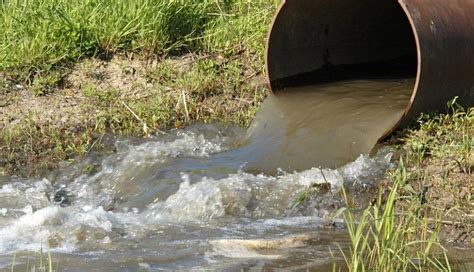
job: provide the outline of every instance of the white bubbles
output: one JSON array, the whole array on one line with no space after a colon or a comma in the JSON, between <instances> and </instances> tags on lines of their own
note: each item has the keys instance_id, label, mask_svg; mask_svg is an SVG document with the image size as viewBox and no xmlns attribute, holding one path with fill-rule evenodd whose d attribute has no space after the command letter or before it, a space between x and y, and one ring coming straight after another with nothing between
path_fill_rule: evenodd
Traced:
<instances>
[{"instance_id":1,"label":"white bubbles","mask_svg":"<svg viewBox=\"0 0 474 272\"><path fill-rule=\"evenodd\" d=\"M225 142L233 142L219 133L201 133L195 130L178 132L171 136L135 144L124 142L117 143L117 153L92 161L100 166L94 174L62 175L62 179L50 181L46 179L30 180L12 177L0 189L0 253L16 252L23 250L37 251L40 247L49 243L54 251L73 252L92 250L106 250L119 247L127 248L129 243L148 244L154 235L171 240L181 240L183 233L175 226L181 226L191 233L199 231L198 226L206 226L206 230L218 236L224 233L240 231L241 235L271 233L276 230L288 231L322 225L338 202L337 193L345 184L372 182L391 165L391 153L386 149L373 158L362 156L355 161L338 169L326 169L314 168L299 172L288 173L282 172L275 176L244 172L239 163L229 162L234 157L222 153L230 148ZM309 191L314 192L300 205L294 205L299 197ZM54 200L59 192L67 205L59 206ZM242 256L249 253L240 248Z\"/></svg>"},{"instance_id":2,"label":"white bubbles","mask_svg":"<svg viewBox=\"0 0 474 272\"><path fill-rule=\"evenodd\" d=\"M45 248L50 244L54 245L54 250L66 252L74 251L77 247L77 243L89 238L81 238L81 229L86 228L92 229L96 232L102 232L107 233L112 231L114 227L120 226L120 224L113 214L105 211L100 207L86 212L74 207L62 208L58 206L49 206L38 210L30 212L16 219L11 221L9 225L0 229L0 252L7 253L22 250L26 250L37 251L41 248Z\"/></svg>"},{"instance_id":3,"label":"white bubbles","mask_svg":"<svg viewBox=\"0 0 474 272\"><path fill-rule=\"evenodd\" d=\"M6 220L20 216L31 211L40 209L48 206L49 204L48 194L52 188L49 180L45 179L37 181L30 181L17 178L12 178L12 182L4 185L0 188L0 208L3 218L0 216L0 227L4 224Z\"/></svg>"},{"instance_id":4,"label":"white bubbles","mask_svg":"<svg viewBox=\"0 0 474 272\"><path fill-rule=\"evenodd\" d=\"M287 216L291 215L293 203L297 194L318 184L329 184L333 193L337 192L343 184L343 178L337 170L331 170L314 168L300 173L285 174L276 177L239 172L222 179L204 178L195 184L190 184L189 178L185 175L178 191L165 201L159 202L150 206L151 215L158 219L184 221L206 221L221 217L247 217L258 218Z\"/></svg>"},{"instance_id":5,"label":"white bubbles","mask_svg":"<svg viewBox=\"0 0 474 272\"><path fill-rule=\"evenodd\" d=\"M392 158L393 156L391 148L386 147L379 150L376 155L372 158L366 155L360 155L355 161L348 164L340 168L340 171L344 178L346 182L354 184L355 183L372 183L377 180L377 177L382 177L389 168L393 167Z\"/></svg>"}]
</instances>

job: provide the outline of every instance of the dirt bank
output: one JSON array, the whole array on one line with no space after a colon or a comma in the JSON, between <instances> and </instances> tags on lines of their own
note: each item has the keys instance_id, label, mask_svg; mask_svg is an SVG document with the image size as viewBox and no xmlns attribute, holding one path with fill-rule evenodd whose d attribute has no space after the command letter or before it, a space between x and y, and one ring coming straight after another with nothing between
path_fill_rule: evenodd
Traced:
<instances>
[{"instance_id":1,"label":"dirt bank","mask_svg":"<svg viewBox=\"0 0 474 272\"><path fill-rule=\"evenodd\" d=\"M46 169L55 168L59 161L69 159L76 155L87 153L92 145L98 145L97 141L103 133L108 132L120 135L150 136L171 127L179 127L195 121L210 122L217 120L224 122L233 122L244 126L249 123L267 92L261 70L256 68L239 53L229 60L217 55L197 55L189 54L179 58L153 59L136 56L116 56L108 60L86 59L57 75L48 74L28 85L15 82L5 76L1 79L0 100L0 125L1 129L0 150L4 155L0 160L0 173L9 174L35 175Z\"/></svg>"}]
</instances>

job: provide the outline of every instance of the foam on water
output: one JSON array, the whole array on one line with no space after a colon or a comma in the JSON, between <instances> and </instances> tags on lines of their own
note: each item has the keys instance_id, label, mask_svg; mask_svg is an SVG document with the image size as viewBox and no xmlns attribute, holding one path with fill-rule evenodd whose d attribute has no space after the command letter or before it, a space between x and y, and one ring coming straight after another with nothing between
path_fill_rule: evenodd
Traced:
<instances>
[{"instance_id":1,"label":"foam on water","mask_svg":"<svg viewBox=\"0 0 474 272\"><path fill-rule=\"evenodd\" d=\"M177 192L165 201L151 205L151 215L162 219L164 215L173 220L196 220L205 221L226 216L241 216L258 218L286 216L290 214L295 195L315 184L322 184L329 183L333 191L337 191L342 184L343 178L337 171L316 169L316 168L299 173L287 174L276 177L261 175L255 175L241 172L236 174L232 174L227 178L217 180L210 178L206 178L196 183L191 185L187 176L184 176L184 181Z\"/></svg>"},{"instance_id":2,"label":"foam on water","mask_svg":"<svg viewBox=\"0 0 474 272\"><path fill-rule=\"evenodd\" d=\"M261 235L267 232L307 226L313 228L324 221L332 210L331 205L339 201L333 196L345 182L369 182L372 178L365 173L382 172L390 166L390 152L384 151L374 158L362 156L354 162L336 170L314 168L296 173L281 173L276 176L247 173L235 168L232 173L221 176L221 165L213 169L212 156L229 148L221 136L181 132L173 140L157 139L134 145L121 141L117 142L117 153L109 156L101 161L100 171L92 175L80 174L62 175L58 180L50 181L46 179L32 180L13 177L0 188L1 207L0 218L0 252L3 254L25 250L37 250L48 242L54 251L69 252L89 250L102 251L115 248L115 244L135 242L140 243L147 239L150 231L160 231L170 239L180 239L180 233L172 233L172 229L179 225L197 226L201 225L220 233L246 235ZM321 193L304 205L296 208L295 199L300 193L319 184L330 184L330 192ZM176 173L170 165L178 165L190 159L193 164L197 162L203 163L207 175L196 174L192 171ZM69 203L63 206L56 202L54 195L65 190ZM164 196L161 189L170 191ZM167 172L161 172L168 165ZM134 207L139 202L140 208Z\"/></svg>"}]
</instances>

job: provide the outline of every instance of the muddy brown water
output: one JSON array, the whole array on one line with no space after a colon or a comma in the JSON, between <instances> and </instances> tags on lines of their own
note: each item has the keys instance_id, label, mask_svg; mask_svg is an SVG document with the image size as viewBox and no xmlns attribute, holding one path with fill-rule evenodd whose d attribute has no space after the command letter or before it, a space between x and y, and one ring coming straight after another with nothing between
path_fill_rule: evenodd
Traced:
<instances>
[{"instance_id":1,"label":"muddy brown water","mask_svg":"<svg viewBox=\"0 0 474 272\"><path fill-rule=\"evenodd\" d=\"M281 90L277 95L270 96L263 104L248 132L249 152L253 158L248 167L269 172L277 168L287 171L301 171L315 166L332 168L341 166L355 159L362 154L369 154L383 135L399 121L410 98L414 82L413 78L392 80L360 80L341 82L323 85L306 86Z\"/></svg>"},{"instance_id":2,"label":"muddy brown water","mask_svg":"<svg viewBox=\"0 0 474 272\"><path fill-rule=\"evenodd\" d=\"M408 98L412 80L395 80L353 81L295 89L267 99L249 130L226 124L197 124L182 130L173 130L168 134L147 139L127 138L109 139L116 152L108 155L92 153L81 160L70 163L42 178L28 179L11 176L0 176L0 270L10 270L14 255L17 272L38 264L38 251L50 246L54 265L58 264L61 271L112 271L209 270L227 271L294 270L329 271L335 259L340 264L339 246L347 250L348 242L343 220L332 220L332 213L343 204L336 194L345 183L360 197L368 187L375 187L387 169L393 166L390 149L382 148L372 156L368 156L380 136L397 121ZM305 201L297 202L300 195L316 185L328 185L329 189L311 193Z\"/></svg>"}]
</instances>

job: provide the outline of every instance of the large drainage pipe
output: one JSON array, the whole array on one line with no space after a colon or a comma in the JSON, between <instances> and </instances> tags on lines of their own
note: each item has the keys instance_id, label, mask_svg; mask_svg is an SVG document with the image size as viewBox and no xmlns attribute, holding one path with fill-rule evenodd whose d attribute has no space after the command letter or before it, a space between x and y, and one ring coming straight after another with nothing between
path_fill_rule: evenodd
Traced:
<instances>
[{"instance_id":1,"label":"large drainage pipe","mask_svg":"<svg viewBox=\"0 0 474 272\"><path fill-rule=\"evenodd\" d=\"M320 83L348 79L384 76L412 76L416 79L411 98L407 103L404 113L399 123L380 137L385 137L398 128L405 126L422 112L437 111L445 109L446 102L456 96L466 105L472 105L474 100L474 0L393 0L288 0L283 2L274 20L268 40L266 60L267 66L267 74L271 89L276 94L287 87L299 85Z\"/></svg>"}]
</instances>

